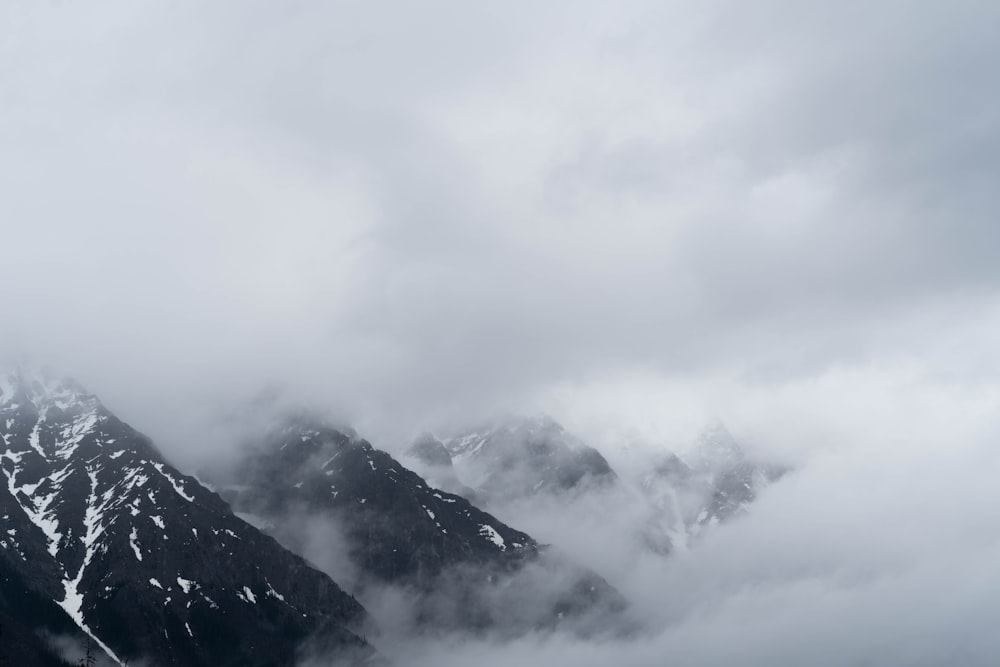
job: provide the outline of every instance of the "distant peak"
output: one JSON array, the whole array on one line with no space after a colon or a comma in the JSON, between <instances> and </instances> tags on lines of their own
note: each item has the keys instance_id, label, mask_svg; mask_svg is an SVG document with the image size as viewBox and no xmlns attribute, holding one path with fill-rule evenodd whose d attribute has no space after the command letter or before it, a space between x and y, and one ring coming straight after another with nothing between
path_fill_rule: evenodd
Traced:
<instances>
[{"instance_id":1,"label":"distant peak","mask_svg":"<svg viewBox=\"0 0 1000 667\"><path fill-rule=\"evenodd\" d=\"M542 413L509 416L505 419L497 421L490 431L506 431L514 433L537 434L560 434L565 432L565 428L549 415Z\"/></svg>"},{"instance_id":2,"label":"distant peak","mask_svg":"<svg viewBox=\"0 0 1000 667\"><path fill-rule=\"evenodd\" d=\"M698 437L691 458L691 467L703 469L716 469L728 467L740 463L744 458L744 454L741 448L721 420L715 419L705 426Z\"/></svg>"}]
</instances>

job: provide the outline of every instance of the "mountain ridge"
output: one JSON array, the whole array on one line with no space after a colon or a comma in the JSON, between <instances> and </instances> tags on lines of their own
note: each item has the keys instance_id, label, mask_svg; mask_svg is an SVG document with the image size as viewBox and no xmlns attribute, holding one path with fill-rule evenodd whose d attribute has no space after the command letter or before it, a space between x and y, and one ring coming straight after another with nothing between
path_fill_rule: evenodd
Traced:
<instances>
[{"instance_id":1,"label":"mountain ridge","mask_svg":"<svg viewBox=\"0 0 1000 667\"><path fill-rule=\"evenodd\" d=\"M356 632L369 621L362 606L327 577L236 516L222 499L167 463L150 440L120 420L76 382L21 368L0 375L0 464L6 493L0 494L9 526L17 515L23 528L7 538L6 555L30 550L36 557L24 577L32 590L56 603L114 662L151 655L160 664L292 664L298 645L311 637L336 647L366 652L366 644Z\"/></svg>"},{"instance_id":2,"label":"mountain ridge","mask_svg":"<svg viewBox=\"0 0 1000 667\"><path fill-rule=\"evenodd\" d=\"M505 629L484 602L491 588L500 590L512 579L537 567L548 567L574 580L545 599L535 598L539 610L523 612L539 624L558 624L561 612L567 621L600 606L624 611L624 599L598 575L588 572L459 495L436 487L394 458L358 436L316 420L297 420L276 430L278 438L252 446L228 496L237 509L265 518L280 534L290 511L331 520L339 527L336 540L350 546L350 559L360 574L357 585L360 592L373 585L403 587L418 597L416 615L425 628L430 625L476 631ZM445 588L457 599L465 599L466 611L450 608L454 601L441 599ZM300 535L286 533L281 541L296 549Z\"/></svg>"}]
</instances>

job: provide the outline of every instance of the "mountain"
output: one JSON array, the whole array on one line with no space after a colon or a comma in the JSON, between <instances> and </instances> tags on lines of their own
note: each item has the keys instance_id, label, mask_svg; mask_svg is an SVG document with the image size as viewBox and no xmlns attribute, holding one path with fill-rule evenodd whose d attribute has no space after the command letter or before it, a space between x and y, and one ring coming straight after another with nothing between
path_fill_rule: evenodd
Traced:
<instances>
[{"instance_id":1,"label":"mountain","mask_svg":"<svg viewBox=\"0 0 1000 667\"><path fill-rule=\"evenodd\" d=\"M168 464L150 440L120 420L76 382L20 368L0 376L0 466L4 481L0 502L4 523L0 558L3 568L4 627L19 627L22 636L51 634L90 637L112 661L145 659L157 665L293 665L304 646L356 656L359 664L375 654L359 634L369 619L361 605L326 576L235 515L221 498Z\"/></svg>"},{"instance_id":2,"label":"mountain","mask_svg":"<svg viewBox=\"0 0 1000 667\"><path fill-rule=\"evenodd\" d=\"M351 558L367 573L383 581L407 581L422 585L437 576L446 566L459 560L473 562L514 563L537 551L537 544L527 535L505 525L461 497L430 487L422 478L351 431L327 426L317 421L296 419L267 436L267 444L247 458L238 472L239 485L228 493L239 510L262 517L278 517L294 512L324 510L342 517L347 539L354 547Z\"/></svg>"},{"instance_id":3,"label":"mountain","mask_svg":"<svg viewBox=\"0 0 1000 667\"><path fill-rule=\"evenodd\" d=\"M226 493L236 508L265 522L286 545L300 550L320 532L312 523L304 531L293 518L307 516L329 522L337 530L326 530L327 543L317 545L321 552L331 552L347 544L350 563L357 572L355 586L363 600L365 591L389 585L403 587L416 597L414 614L419 625L440 631L456 628L512 631L550 625L591 614L624 611L624 600L606 582L473 505L468 499L437 488L348 429L336 428L314 419L296 417L253 445ZM504 599L516 589L521 591L520 599ZM524 582L531 577L539 578L533 589Z\"/></svg>"},{"instance_id":4,"label":"mountain","mask_svg":"<svg viewBox=\"0 0 1000 667\"><path fill-rule=\"evenodd\" d=\"M481 428L465 431L440 441L425 436L410 448L409 453L419 464L419 470L432 478L446 480L451 487L469 485L486 506L505 515L515 503L514 517L536 511L552 512L552 503L540 502L558 495L562 513L581 501L579 510L607 514L606 522L635 522L629 540L636 536L646 548L663 555L688 547L692 539L708 526L722 523L747 510L761 489L781 476L783 469L750 460L720 421L705 427L686 461L671 453L664 454L640 475L622 479L613 471L605 458L548 416L525 419L512 419Z\"/></svg>"},{"instance_id":5,"label":"mountain","mask_svg":"<svg viewBox=\"0 0 1000 667\"><path fill-rule=\"evenodd\" d=\"M763 488L777 480L786 472L784 468L751 460L722 423L717 421L706 427L699 437L691 459L692 477L710 488L708 499L694 520L701 526L721 523L745 512Z\"/></svg>"},{"instance_id":6,"label":"mountain","mask_svg":"<svg viewBox=\"0 0 1000 667\"><path fill-rule=\"evenodd\" d=\"M501 503L538 494L555 494L584 491L613 484L619 479L600 452L582 442L549 417L541 416L528 419L515 419L457 434L442 441L461 479L492 503Z\"/></svg>"},{"instance_id":7,"label":"mountain","mask_svg":"<svg viewBox=\"0 0 1000 667\"><path fill-rule=\"evenodd\" d=\"M672 454L666 454L640 481L640 487L658 511L654 528L649 534L658 551L668 552L676 548L686 548L692 538L708 526L723 523L745 512L763 488L776 481L787 471L783 468L751 460L722 423L717 421L708 425L699 435L687 462Z\"/></svg>"}]
</instances>

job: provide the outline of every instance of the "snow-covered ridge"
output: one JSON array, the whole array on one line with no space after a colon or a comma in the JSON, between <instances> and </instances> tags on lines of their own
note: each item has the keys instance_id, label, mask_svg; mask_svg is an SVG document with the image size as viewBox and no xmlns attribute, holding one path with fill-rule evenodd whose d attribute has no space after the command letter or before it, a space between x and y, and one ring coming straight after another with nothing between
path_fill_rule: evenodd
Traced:
<instances>
[{"instance_id":1,"label":"snow-covered ridge","mask_svg":"<svg viewBox=\"0 0 1000 667\"><path fill-rule=\"evenodd\" d=\"M297 594L289 576L323 579L318 573L303 573L292 557L233 515L228 506L193 479L172 468L146 438L121 421L76 382L21 368L0 374L0 514L17 516L22 530L5 533L0 548L23 555L25 540L30 540L34 559L42 556L49 573L39 592L54 603L112 659L132 657L101 620L109 613L122 615L147 646L167 657L180 642L203 649L199 641L216 623L252 628L260 611L243 611L269 600L267 613L286 617L286 622L314 628L313 613L328 614L320 601ZM173 615L184 629L182 638L155 632L145 635L141 612L131 619L137 604ZM340 600L343 614L361 610L334 587L320 597ZM227 555L227 567L218 567L215 554ZM41 567L22 557L30 573ZM200 586L204 582L212 598Z\"/></svg>"},{"instance_id":2,"label":"snow-covered ridge","mask_svg":"<svg viewBox=\"0 0 1000 667\"><path fill-rule=\"evenodd\" d=\"M32 423L27 441L32 449L48 461L65 461L69 459L84 438L95 431L101 421L107 417L97 397L87 391L72 379L57 377L43 370L20 367L0 374L0 417L3 421L4 430L10 429L16 422L20 425Z\"/></svg>"},{"instance_id":3,"label":"snow-covered ridge","mask_svg":"<svg viewBox=\"0 0 1000 667\"><path fill-rule=\"evenodd\" d=\"M20 366L0 373L0 408L15 408L30 406L41 413L55 407L63 411L72 410L95 410L99 405L99 401L94 395L86 391L81 385L71 378L60 377L44 369L25 366Z\"/></svg>"},{"instance_id":4,"label":"snow-covered ridge","mask_svg":"<svg viewBox=\"0 0 1000 667\"><path fill-rule=\"evenodd\" d=\"M601 487L615 483L617 476L603 456L547 415L525 418L516 417L481 428L463 432L440 441L443 448L451 458L454 473L461 484L475 490L487 503L512 501L539 494L577 493L590 486Z\"/></svg>"},{"instance_id":5,"label":"snow-covered ridge","mask_svg":"<svg viewBox=\"0 0 1000 667\"><path fill-rule=\"evenodd\" d=\"M487 443L498 440L519 441L549 439L557 440L572 449L582 447L583 443L567 431L557 422L547 415L535 415L530 417L509 419L464 432L458 436L439 438L455 461L475 456Z\"/></svg>"},{"instance_id":6,"label":"snow-covered ridge","mask_svg":"<svg viewBox=\"0 0 1000 667\"><path fill-rule=\"evenodd\" d=\"M86 619L87 593L83 582L97 555L110 548L104 533L128 501L132 518L139 513L137 493L149 478L143 471L151 463L132 451L104 449L116 439L107 437L102 428L111 418L95 396L70 379L57 377L43 371L21 367L0 375L0 434L3 446L0 452L0 464L8 492L27 518L44 535L47 551L63 572L63 596L54 600L110 657L117 660L114 653L93 630ZM78 488L83 478L89 491L79 517ZM131 543L137 557L141 558L134 528ZM77 454L82 446L87 450L84 455ZM118 460L125 453L132 454L126 459Z\"/></svg>"}]
</instances>

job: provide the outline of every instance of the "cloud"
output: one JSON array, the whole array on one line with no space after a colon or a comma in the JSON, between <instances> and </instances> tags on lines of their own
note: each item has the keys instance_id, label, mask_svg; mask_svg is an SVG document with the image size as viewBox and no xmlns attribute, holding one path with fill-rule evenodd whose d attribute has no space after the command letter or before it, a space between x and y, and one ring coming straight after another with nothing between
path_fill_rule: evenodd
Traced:
<instances>
[{"instance_id":1,"label":"cloud","mask_svg":"<svg viewBox=\"0 0 1000 667\"><path fill-rule=\"evenodd\" d=\"M1000 550L996 505L988 502L1000 462L994 449L995 429L984 438L934 445L924 440L916 453L889 461L865 448L829 453L768 489L745 517L710 532L691 550L669 558L631 562L614 580L647 623L647 632L624 641L583 641L563 635L543 634L506 642L460 640L413 642L404 645L409 665L507 664L600 665L613 661L634 666L672 664L697 666L799 664L832 665L855 664L903 665L992 664L1000 648L989 623L997 612L998 580L993 567Z\"/></svg>"},{"instance_id":2,"label":"cloud","mask_svg":"<svg viewBox=\"0 0 1000 667\"><path fill-rule=\"evenodd\" d=\"M916 346L918 356L931 336L899 326L939 313L948 332L978 326L983 306L996 300L995 150L997 118L990 65L997 49L987 29L997 11L983 3L962 2L943 10L900 3L823 5L773 1L752 7L732 2L473 6L225 3L208 8L194 5L14 5L5 9L6 41L16 55L4 69L4 259L2 271L7 346L63 364L174 443L182 439L142 405L199 394L193 406L238 387L277 382L373 424L407 424L534 401L552 387L638 369L663 375L698 374L738 365L754 373L806 376Z\"/></svg>"}]
</instances>

